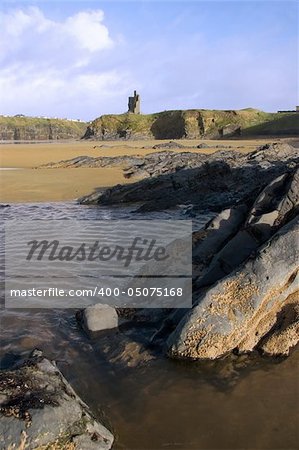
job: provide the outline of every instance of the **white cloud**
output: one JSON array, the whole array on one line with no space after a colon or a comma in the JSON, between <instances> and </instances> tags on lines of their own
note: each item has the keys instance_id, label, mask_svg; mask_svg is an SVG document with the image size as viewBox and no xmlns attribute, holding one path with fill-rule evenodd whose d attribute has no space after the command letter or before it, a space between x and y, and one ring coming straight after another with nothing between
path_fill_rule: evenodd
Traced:
<instances>
[{"instance_id":1,"label":"white cloud","mask_svg":"<svg viewBox=\"0 0 299 450\"><path fill-rule=\"evenodd\" d=\"M107 27L102 24L104 17L103 11L97 10L98 11L80 12L73 16L68 18L63 26L63 30L74 38L78 43L80 47L91 52L97 51L113 47L113 42L109 35Z\"/></svg>"},{"instance_id":2,"label":"white cloud","mask_svg":"<svg viewBox=\"0 0 299 450\"><path fill-rule=\"evenodd\" d=\"M74 73L70 70L66 69L62 71L58 69L44 69L36 72L34 65L24 69L20 64L16 64L7 69L0 70L0 90L2 94L1 105L5 114L14 114L19 113L31 115L49 115L61 117L92 119L99 115L99 111L115 106L114 112L117 112L117 103L120 96L126 97L127 88L129 81L129 76L113 70L97 74L92 72L82 73Z\"/></svg>"},{"instance_id":3,"label":"white cloud","mask_svg":"<svg viewBox=\"0 0 299 450\"><path fill-rule=\"evenodd\" d=\"M43 14L38 8L34 7L29 7L27 11L16 9L9 12L0 14L1 32L1 37L12 36L16 37L21 36L24 32L32 27L35 27L37 32L45 31L52 22L46 19Z\"/></svg>"},{"instance_id":4,"label":"white cloud","mask_svg":"<svg viewBox=\"0 0 299 450\"><path fill-rule=\"evenodd\" d=\"M56 21L45 16L41 9L34 7L23 9L14 9L4 13L0 13L0 58L2 62L0 72L0 87L1 113L12 114L16 113L65 116L91 118L98 114L94 111L104 101L125 89L124 85L126 78L125 73L121 75L108 67L101 67L103 59L102 52L112 51L115 44L104 21L104 13L100 10L81 11L60 21ZM94 101L93 109L87 117L86 111Z\"/></svg>"},{"instance_id":5,"label":"white cloud","mask_svg":"<svg viewBox=\"0 0 299 450\"><path fill-rule=\"evenodd\" d=\"M40 46L44 44L46 40L57 46L57 50L63 48L65 44L74 46L89 52L93 52L110 48L114 45L109 33L108 28L103 24L104 14L102 10L88 11L83 11L67 18L61 22L48 19L38 7L30 7L25 10L17 9L12 10L7 13L0 13L0 42L7 44L12 37L15 51L28 43L27 39L33 36L36 38L35 45Z\"/></svg>"}]
</instances>

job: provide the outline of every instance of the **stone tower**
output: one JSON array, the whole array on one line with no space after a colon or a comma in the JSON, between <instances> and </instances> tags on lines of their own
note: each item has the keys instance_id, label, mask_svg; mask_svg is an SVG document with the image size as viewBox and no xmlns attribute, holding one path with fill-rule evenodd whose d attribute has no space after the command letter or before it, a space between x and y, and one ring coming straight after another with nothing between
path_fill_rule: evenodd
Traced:
<instances>
[{"instance_id":1,"label":"stone tower","mask_svg":"<svg viewBox=\"0 0 299 450\"><path fill-rule=\"evenodd\" d=\"M136 114L140 114L140 102L141 102L139 93L138 95L135 89L134 94L134 96L133 97L129 97L128 102L128 112L131 113Z\"/></svg>"}]
</instances>

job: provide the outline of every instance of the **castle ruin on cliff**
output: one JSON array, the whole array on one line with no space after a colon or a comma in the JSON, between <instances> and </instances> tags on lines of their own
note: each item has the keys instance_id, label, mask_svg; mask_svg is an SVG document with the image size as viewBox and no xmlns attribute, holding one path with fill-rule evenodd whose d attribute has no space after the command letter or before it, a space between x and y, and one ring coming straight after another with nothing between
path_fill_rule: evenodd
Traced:
<instances>
[{"instance_id":1,"label":"castle ruin on cliff","mask_svg":"<svg viewBox=\"0 0 299 450\"><path fill-rule=\"evenodd\" d=\"M129 97L128 102L128 112L131 113L136 114L140 114L140 105L141 101L139 93L138 95L135 89L134 93L134 95L133 97Z\"/></svg>"}]
</instances>

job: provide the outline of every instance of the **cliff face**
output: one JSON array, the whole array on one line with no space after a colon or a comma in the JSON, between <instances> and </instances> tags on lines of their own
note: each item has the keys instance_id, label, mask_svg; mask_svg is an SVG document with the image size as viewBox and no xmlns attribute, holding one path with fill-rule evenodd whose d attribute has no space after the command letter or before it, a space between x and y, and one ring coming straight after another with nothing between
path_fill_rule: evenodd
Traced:
<instances>
[{"instance_id":1,"label":"cliff face","mask_svg":"<svg viewBox=\"0 0 299 450\"><path fill-rule=\"evenodd\" d=\"M53 140L64 139L81 138L86 130L87 124L83 122L72 121L68 120L58 119L30 118L32 117L8 117L0 116L0 140Z\"/></svg>"},{"instance_id":2,"label":"cliff face","mask_svg":"<svg viewBox=\"0 0 299 450\"><path fill-rule=\"evenodd\" d=\"M289 114L267 113L253 109L236 110L225 111L219 110L185 110L167 111L159 113L146 115L123 114L119 115L104 115L94 120L88 128L84 136L87 139L103 140L116 139L177 139L184 138L189 139L208 138L212 138L216 139L223 136L253 135L255 134L266 135L285 134L287 135L294 134L299 120L299 114Z\"/></svg>"}]
</instances>

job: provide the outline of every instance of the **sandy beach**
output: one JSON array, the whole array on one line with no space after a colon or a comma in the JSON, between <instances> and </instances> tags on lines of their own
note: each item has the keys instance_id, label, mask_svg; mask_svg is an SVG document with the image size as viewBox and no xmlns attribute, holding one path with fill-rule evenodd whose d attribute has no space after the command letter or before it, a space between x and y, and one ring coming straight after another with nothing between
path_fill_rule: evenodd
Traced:
<instances>
[{"instance_id":1,"label":"sandy beach","mask_svg":"<svg viewBox=\"0 0 299 450\"><path fill-rule=\"evenodd\" d=\"M86 168L64 169L37 169L36 167L47 163L70 159L78 156L85 155L94 157L103 156L144 155L155 151L152 146L166 141L129 141L125 142L117 141L100 142L90 141L47 142L37 143L4 143L0 145L0 156L1 168L10 170L1 170L1 189L0 202L4 203L19 202L33 202L74 200L91 192L95 189L109 187L119 183L128 183L133 181L124 178L121 167L113 168ZM184 145L191 149L178 149L173 151L186 151L212 153L217 150L216 146L231 146L231 151L249 152L268 140L260 139L256 140L230 140L204 141L210 146L206 149L193 148L199 144L198 140L189 140L179 141Z\"/></svg>"}]
</instances>

